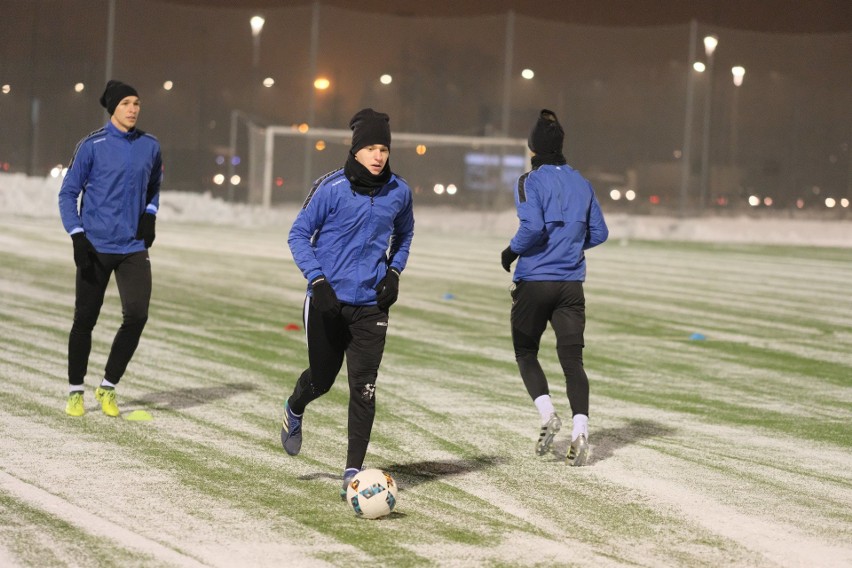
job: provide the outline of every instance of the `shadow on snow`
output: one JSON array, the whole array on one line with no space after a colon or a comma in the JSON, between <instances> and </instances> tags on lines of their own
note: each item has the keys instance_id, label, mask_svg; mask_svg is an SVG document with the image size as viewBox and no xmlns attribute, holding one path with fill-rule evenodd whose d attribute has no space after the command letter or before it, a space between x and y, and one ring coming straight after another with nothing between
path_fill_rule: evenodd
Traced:
<instances>
[{"instance_id":1,"label":"shadow on snow","mask_svg":"<svg viewBox=\"0 0 852 568\"><path fill-rule=\"evenodd\" d=\"M609 458L619 449L647 439L669 436L676 432L675 428L650 420L629 420L626 425L620 427L597 430L593 430L590 436L590 442L592 451L587 466ZM567 454L570 441L566 439L561 442L554 444L554 452L563 457Z\"/></svg>"},{"instance_id":2,"label":"shadow on snow","mask_svg":"<svg viewBox=\"0 0 852 568\"><path fill-rule=\"evenodd\" d=\"M408 463L396 463L387 465L380 468L392 474L400 490L416 486L428 482L451 476L461 475L475 471L498 465L509 460L495 456L478 456L472 459L460 460L423 461ZM322 472L300 475L299 480L310 480L322 478L342 479L342 475L334 475Z\"/></svg>"},{"instance_id":3,"label":"shadow on snow","mask_svg":"<svg viewBox=\"0 0 852 568\"><path fill-rule=\"evenodd\" d=\"M227 398L245 392L255 390L256 386L250 383L229 383L221 386L178 389L151 393L141 397L126 401L126 405L135 405L146 406L161 410L166 409L176 410L189 408L205 404L213 401Z\"/></svg>"}]
</instances>

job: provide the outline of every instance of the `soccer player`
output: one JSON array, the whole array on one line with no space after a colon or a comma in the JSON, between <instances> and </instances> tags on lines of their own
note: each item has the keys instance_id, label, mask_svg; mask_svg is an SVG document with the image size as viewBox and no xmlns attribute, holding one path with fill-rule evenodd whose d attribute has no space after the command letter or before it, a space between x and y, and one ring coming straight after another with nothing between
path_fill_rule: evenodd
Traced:
<instances>
[{"instance_id":1,"label":"soccer player","mask_svg":"<svg viewBox=\"0 0 852 568\"><path fill-rule=\"evenodd\" d=\"M83 391L92 341L92 332L98 319L110 277L114 272L122 306L123 321L113 341L102 380L95 393L103 412L109 416L119 416L115 390L135 351L147 319L152 286L152 277L148 251L155 239L155 221L158 208L162 169L160 145L156 138L136 127L140 111L140 101L136 89L122 82L110 80L99 102L111 116L105 126L82 139L75 149L58 197L61 220L73 243L73 254L76 267L76 294L74 315L68 346L69 395L65 413L75 417L84 415Z\"/></svg>"},{"instance_id":2,"label":"soccer player","mask_svg":"<svg viewBox=\"0 0 852 568\"><path fill-rule=\"evenodd\" d=\"M312 187L290 230L288 242L295 262L309 283L303 310L307 341L309 366L301 375L286 403L280 440L286 452L294 457L301 450L305 406L331 389L346 357L349 388L348 423L348 448L340 496L345 499L347 483L363 466L375 415L376 380L384 349L390 308L397 301L400 276L406 265L413 236L414 222L411 191L405 180L393 173L389 163L391 136L388 115L366 107L351 118L352 144L344 166L319 178Z\"/></svg>"},{"instance_id":3,"label":"soccer player","mask_svg":"<svg viewBox=\"0 0 852 568\"><path fill-rule=\"evenodd\" d=\"M512 262L518 259L513 278L511 321L512 338L515 356L523 382L539 412L542 424L535 452L541 456L548 452L561 425L550 395L548 383L538 359L540 340L549 321L556 334L558 358L564 373L568 397L573 416L572 440L566 458L568 465L582 466L588 458L589 381L583 367L582 351L584 346L585 304L583 285L586 274L585 250L603 243L608 238L608 230L592 187L582 175L568 165L562 153L564 132L554 112L543 109L529 135L528 146L533 153L532 170L520 176L515 189L515 202L520 226L501 256L501 265L510 273Z\"/></svg>"}]
</instances>

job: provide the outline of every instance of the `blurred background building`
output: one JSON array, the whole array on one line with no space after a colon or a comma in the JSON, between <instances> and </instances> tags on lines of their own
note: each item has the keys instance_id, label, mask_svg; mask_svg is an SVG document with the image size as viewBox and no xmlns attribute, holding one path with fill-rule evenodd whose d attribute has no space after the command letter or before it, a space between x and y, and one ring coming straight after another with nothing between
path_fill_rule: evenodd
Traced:
<instances>
[{"instance_id":1,"label":"blurred background building","mask_svg":"<svg viewBox=\"0 0 852 568\"><path fill-rule=\"evenodd\" d=\"M0 0L0 170L42 176L68 161L78 140L108 119L97 101L108 77L136 86L144 105L139 127L156 135L163 147L167 190L208 191L225 199L256 201L259 161L272 159L274 170L267 192L273 203L302 200L312 179L343 162L346 141L314 139L276 144L275 156L264 155L264 126L275 125L300 129L346 129L349 117L366 105L390 113L393 133L524 139L540 108L554 109L565 127L567 161L588 176L607 210L691 214L758 211L852 217L852 1L690 1L512 2L379 2L230 0ZM425 151L429 144L410 144L413 157L420 145L427 158L419 162L394 148L391 164L416 187L421 202L502 207L511 205L511 186L498 175L494 184L483 183L483 164L490 160L471 142L447 145L443 152ZM501 150L501 162L513 176L529 165L516 144ZM437 170L454 184L454 194L438 193L432 181Z\"/></svg>"}]
</instances>

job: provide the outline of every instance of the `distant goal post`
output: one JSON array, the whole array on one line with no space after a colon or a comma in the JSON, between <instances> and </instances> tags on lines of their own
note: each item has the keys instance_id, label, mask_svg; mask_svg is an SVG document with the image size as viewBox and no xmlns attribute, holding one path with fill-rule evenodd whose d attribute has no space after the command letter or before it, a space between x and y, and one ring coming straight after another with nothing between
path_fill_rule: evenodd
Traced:
<instances>
[{"instance_id":1,"label":"distant goal post","mask_svg":"<svg viewBox=\"0 0 852 568\"><path fill-rule=\"evenodd\" d=\"M419 201L446 204L456 203L476 207L512 203L512 185L529 166L530 153L525 138L447 135L424 133L392 132L390 167L408 182ZM276 203L302 200L314 181L322 175L342 166L351 144L351 130L274 126L252 128L249 145L250 169L249 201L267 208Z\"/></svg>"}]
</instances>

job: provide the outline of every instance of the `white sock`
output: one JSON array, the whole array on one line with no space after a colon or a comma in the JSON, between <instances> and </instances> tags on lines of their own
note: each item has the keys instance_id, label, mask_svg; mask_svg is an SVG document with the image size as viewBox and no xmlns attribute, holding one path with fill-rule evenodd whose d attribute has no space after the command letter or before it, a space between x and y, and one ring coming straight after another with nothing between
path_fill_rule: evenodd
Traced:
<instances>
[{"instance_id":1,"label":"white sock","mask_svg":"<svg viewBox=\"0 0 852 568\"><path fill-rule=\"evenodd\" d=\"M583 414L576 414L573 417L572 442L574 440L582 434L588 439L588 416Z\"/></svg>"},{"instance_id":2,"label":"white sock","mask_svg":"<svg viewBox=\"0 0 852 568\"><path fill-rule=\"evenodd\" d=\"M109 387L114 389L116 385L104 378L100 386L103 387Z\"/></svg>"},{"instance_id":3,"label":"white sock","mask_svg":"<svg viewBox=\"0 0 852 568\"><path fill-rule=\"evenodd\" d=\"M76 393L83 393L84 391L84 386L82 385L70 385L69 388L69 395Z\"/></svg>"},{"instance_id":4,"label":"white sock","mask_svg":"<svg viewBox=\"0 0 852 568\"><path fill-rule=\"evenodd\" d=\"M542 425L544 425L549 419L551 415L555 413L555 410L550 395L547 394L537 397L534 402L540 414Z\"/></svg>"}]
</instances>

